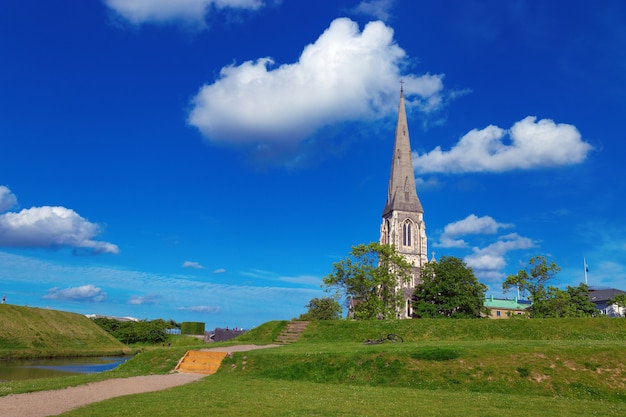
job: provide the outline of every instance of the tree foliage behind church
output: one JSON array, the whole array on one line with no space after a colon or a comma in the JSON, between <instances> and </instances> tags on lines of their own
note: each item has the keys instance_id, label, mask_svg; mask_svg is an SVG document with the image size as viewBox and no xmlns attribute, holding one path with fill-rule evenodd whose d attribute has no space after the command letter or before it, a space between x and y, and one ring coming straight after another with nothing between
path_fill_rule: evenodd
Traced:
<instances>
[{"instance_id":1,"label":"tree foliage behind church","mask_svg":"<svg viewBox=\"0 0 626 417\"><path fill-rule=\"evenodd\" d=\"M536 294L534 302L529 310L531 317L538 318L590 317L597 314L597 310L593 302L591 302L589 295L589 288L586 284L582 283L576 287L568 286L566 290L562 290L556 287L549 286L545 292Z\"/></svg>"},{"instance_id":2,"label":"tree foliage behind church","mask_svg":"<svg viewBox=\"0 0 626 417\"><path fill-rule=\"evenodd\" d=\"M484 304L484 297L487 287L478 281L471 268L466 266L463 260L455 257L448 257L444 256L437 262L431 262L424 265L421 271L421 283L416 286L414 294L413 305L414 317L424 317L441 318L445 317L464 318L481 317L481 313L487 313Z\"/></svg>"},{"instance_id":3,"label":"tree foliage behind church","mask_svg":"<svg viewBox=\"0 0 626 417\"><path fill-rule=\"evenodd\" d=\"M374 242L367 244L361 244L353 247L349 256L334 264L331 273L322 280L327 290L334 290L344 298L347 306L352 317L356 319L386 319L395 318L398 310L404 299L402 291L397 291L398 284L408 282L412 276L412 265L401 255L397 253L395 247Z\"/></svg>"},{"instance_id":4,"label":"tree foliage behind church","mask_svg":"<svg viewBox=\"0 0 626 417\"><path fill-rule=\"evenodd\" d=\"M529 265L514 275L509 275L502 285L504 291L516 288L522 295L528 295L532 304L528 311L531 318L579 317L587 317L597 314L595 306L590 300L588 286L582 283L576 287L568 286L566 291L553 286L548 286L547 282L554 278L561 268L553 261L548 262L545 256L535 256L529 260Z\"/></svg>"},{"instance_id":5,"label":"tree foliage behind church","mask_svg":"<svg viewBox=\"0 0 626 417\"><path fill-rule=\"evenodd\" d=\"M561 268L552 260L549 264L545 256L535 256L529 260L529 265L525 268L520 270L514 275L509 275L503 283L502 287L505 292L511 289L517 289L522 296L528 296L531 302L534 303L544 298L547 293L547 282L554 278Z\"/></svg>"}]
</instances>

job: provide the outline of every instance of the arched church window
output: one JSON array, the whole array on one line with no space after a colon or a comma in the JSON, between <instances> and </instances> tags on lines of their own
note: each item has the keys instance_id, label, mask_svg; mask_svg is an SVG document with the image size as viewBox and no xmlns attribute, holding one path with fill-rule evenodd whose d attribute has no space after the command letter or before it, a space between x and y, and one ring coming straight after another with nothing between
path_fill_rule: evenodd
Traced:
<instances>
[{"instance_id":1,"label":"arched church window","mask_svg":"<svg viewBox=\"0 0 626 417\"><path fill-rule=\"evenodd\" d=\"M412 227L411 222L407 220L403 225L403 245L406 246L411 246L412 244Z\"/></svg>"}]
</instances>

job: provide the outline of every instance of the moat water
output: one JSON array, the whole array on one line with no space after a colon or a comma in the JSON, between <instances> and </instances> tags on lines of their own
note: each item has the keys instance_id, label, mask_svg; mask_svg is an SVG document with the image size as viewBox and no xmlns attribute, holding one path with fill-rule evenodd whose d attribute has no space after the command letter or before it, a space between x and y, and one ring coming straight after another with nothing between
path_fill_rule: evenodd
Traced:
<instances>
[{"instance_id":1,"label":"moat water","mask_svg":"<svg viewBox=\"0 0 626 417\"><path fill-rule=\"evenodd\" d=\"M103 357L69 358L41 359L0 361L0 382L6 381L34 379L83 374L88 373L96 373L112 369L131 358L127 356L125 357Z\"/></svg>"}]
</instances>

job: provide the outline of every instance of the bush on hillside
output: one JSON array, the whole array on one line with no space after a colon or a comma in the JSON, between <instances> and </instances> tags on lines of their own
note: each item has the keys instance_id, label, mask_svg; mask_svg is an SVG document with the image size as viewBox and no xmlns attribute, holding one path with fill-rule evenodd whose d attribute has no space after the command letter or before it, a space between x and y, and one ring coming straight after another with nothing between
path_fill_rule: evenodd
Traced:
<instances>
[{"instance_id":1,"label":"bush on hillside","mask_svg":"<svg viewBox=\"0 0 626 417\"><path fill-rule=\"evenodd\" d=\"M124 344L144 343L155 344L164 342L168 339L168 335L165 329L177 328L178 324L171 320L167 321L160 319L148 321L147 320L135 321L121 321L109 318L97 318L93 321L107 331Z\"/></svg>"}]
</instances>

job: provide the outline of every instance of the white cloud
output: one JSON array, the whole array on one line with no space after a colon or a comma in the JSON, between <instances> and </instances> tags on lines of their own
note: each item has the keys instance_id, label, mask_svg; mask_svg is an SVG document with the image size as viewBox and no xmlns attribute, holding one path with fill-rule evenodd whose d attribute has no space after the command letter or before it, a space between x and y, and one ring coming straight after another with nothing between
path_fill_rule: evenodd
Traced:
<instances>
[{"instance_id":1,"label":"white cloud","mask_svg":"<svg viewBox=\"0 0 626 417\"><path fill-rule=\"evenodd\" d=\"M215 274L221 274L226 272L226 269L222 268L219 268L215 270L212 272Z\"/></svg>"},{"instance_id":2,"label":"white cloud","mask_svg":"<svg viewBox=\"0 0 626 417\"><path fill-rule=\"evenodd\" d=\"M396 111L400 77L404 80L404 89L407 106L416 106L425 111L434 110L441 102L440 94L443 88L442 75L400 75L400 70L406 58L405 53L393 40L393 30L381 22L369 22L360 33L358 24L346 18L340 18L333 21L330 26L314 43L306 45L297 63L277 65L267 57L221 68L219 79L212 84L203 85L193 100L188 122L199 129L209 141L217 142L292 145L326 126L343 122L378 118Z\"/></svg>"},{"instance_id":3,"label":"white cloud","mask_svg":"<svg viewBox=\"0 0 626 417\"><path fill-rule=\"evenodd\" d=\"M49 247L53 248L62 247L69 247L87 249L95 253L112 253L116 254L120 251L117 246L111 243L92 240L101 231L98 225L90 222L78 215L75 211L62 207L43 206L24 209L19 212L11 212L0 215L0 247L30 247L34 248Z\"/></svg>"},{"instance_id":4,"label":"white cloud","mask_svg":"<svg viewBox=\"0 0 626 417\"><path fill-rule=\"evenodd\" d=\"M4 212L4 211L8 210L17 204L17 199L15 195L11 191L8 187L4 186L0 186L0 213Z\"/></svg>"},{"instance_id":5,"label":"white cloud","mask_svg":"<svg viewBox=\"0 0 626 417\"><path fill-rule=\"evenodd\" d=\"M365 0L355 7L354 11L360 14L372 16L378 19L383 20L388 20L390 16L390 12L396 0Z\"/></svg>"},{"instance_id":6,"label":"white cloud","mask_svg":"<svg viewBox=\"0 0 626 417\"><path fill-rule=\"evenodd\" d=\"M144 296L131 296L129 299L128 304L135 305L137 305L158 304L159 300L159 297L154 295L148 295Z\"/></svg>"},{"instance_id":7,"label":"white cloud","mask_svg":"<svg viewBox=\"0 0 626 417\"><path fill-rule=\"evenodd\" d=\"M221 311L221 307L217 306L192 306L188 307L184 307L178 308L178 310L183 311L188 311L200 313L213 314L218 313Z\"/></svg>"},{"instance_id":8,"label":"white cloud","mask_svg":"<svg viewBox=\"0 0 626 417\"><path fill-rule=\"evenodd\" d=\"M464 219L451 223L445 226L444 230L439 243L434 246L449 248L456 247L465 247L468 245L465 241L455 238L459 236L470 235L477 235L494 234L498 233L499 229L513 227L513 224L500 223L489 216L485 216L479 217L474 214L471 214Z\"/></svg>"},{"instance_id":9,"label":"white cloud","mask_svg":"<svg viewBox=\"0 0 626 417\"><path fill-rule=\"evenodd\" d=\"M320 286L323 280L320 276L304 275L299 276L281 276L276 280L288 283L295 284L314 286Z\"/></svg>"},{"instance_id":10,"label":"white cloud","mask_svg":"<svg viewBox=\"0 0 626 417\"><path fill-rule=\"evenodd\" d=\"M491 279L502 278L503 274L499 272L506 266L506 261L504 257L508 251L533 248L534 244L531 239L513 233L503 236L501 236L498 241L484 248L474 248L473 253L464 258L467 265L472 268L478 277L485 279Z\"/></svg>"},{"instance_id":11,"label":"white cloud","mask_svg":"<svg viewBox=\"0 0 626 417\"><path fill-rule=\"evenodd\" d=\"M415 180L418 189L436 189L441 187L441 183L440 183L439 179L433 176L427 179L420 177L416 177Z\"/></svg>"},{"instance_id":12,"label":"white cloud","mask_svg":"<svg viewBox=\"0 0 626 417\"><path fill-rule=\"evenodd\" d=\"M413 162L416 172L428 173L501 172L519 169L527 169L575 164L583 161L593 148L589 143L582 141L581 135L574 125L556 123L546 118L538 121L536 117L529 116L518 122L508 131L492 125L480 130L474 129L461 138L459 142L449 151L443 151L439 146L427 153L421 155L413 153Z\"/></svg>"},{"instance_id":13,"label":"white cloud","mask_svg":"<svg viewBox=\"0 0 626 417\"><path fill-rule=\"evenodd\" d=\"M322 282L322 278L318 276L308 275L290 276L280 275L270 271L255 269L252 270L241 272L241 275L257 279L269 281L282 282L292 284L313 286L317 286L319 287Z\"/></svg>"},{"instance_id":14,"label":"white cloud","mask_svg":"<svg viewBox=\"0 0 626 417\"><path fill-rule=\"evenodd\" d=\"M185 262L181 265L185 268L201 269L205 269L206 268L199 263L197 262L187 261L183 261Z\"/></svg>"},{"instance_id":15,"label":"white cloud","mask_svg":"<svg viewBox=\"0 0 626 417\"><path fill-rule=\"evenodd\" d=\"M84 286L61 289L55 287L50 289L47 294L42 297L45 299L59 300L66 301L76 301L99 302L103 301L106 297L106 293L99 288L93 285L82 285Z\"/></svg>"},{"instance_id":16,"label":"white cloud","mask_svg":"<svg viewBox=\"0 0 626 417\"><path fill-rule=\"evenodd\" d=\"M260 0L103 0L105 4L123 18L133 24L154 23L160 24L172 22L180 22L195 27L202 28L206 26L205 21L205 17L212 7L219 9L239 9L256 10L260 8L265 4Z\"/></svg>"}]
</instances>

